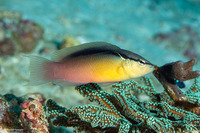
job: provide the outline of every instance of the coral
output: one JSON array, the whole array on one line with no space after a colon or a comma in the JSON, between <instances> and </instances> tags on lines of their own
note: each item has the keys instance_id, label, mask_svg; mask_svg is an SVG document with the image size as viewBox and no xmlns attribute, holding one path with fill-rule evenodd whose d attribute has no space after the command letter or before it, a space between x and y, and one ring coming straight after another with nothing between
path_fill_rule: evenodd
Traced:
<instances>
[{"instance_id":1,"label":"coral","mask_svg":"<svg viewBox=\"0 0 200 133\"><path fill-rule=\"evenodd\" d=\"M36 100L42 104L44 104L46 100L46 99L42 94L38 93L31 93L33 94L28 94L23 96L22 98L25 99L31 99L29 98L34 99Z\"/></svg>"},{"instance_id":2,"label":"coral","mask_svg":"<svg viewBox=\"0 0 200 133\"><path fill-rule=\"evenodd\" d=\"M194 94L200 90L197 78L192 86L192 87L185 92L182 92L175 81L178 80L181 82L198 77L200 73L199 71L192 71L195 60L191 60L190 62L184 63L180 61L167 64L158 68L156 65L156 69L154 72L155 77L159 80L166 90L161 93L156 92L150 79L146 77L142 77L144 84L144 86L133 80L129 81L125 81L117 83L112 86L112 94L106 92L97 84L92 83L75 87L76 89L81 95L88 98L91 102L95 102L99 105L92 105L76 106L69 108L65 108L60 106L50 99L46 102L48 119L54 125L59 126L74 127L74 132L127 132L158 132L162 133L169 132L198 132L200 129L200 118L199 114L200 112L199 97ZM140 101L137 96L144 93L149 97L151 101Z\"/></svg>"},{"instance_id":3,"label":"coral","mask_svg":"<svg viewBox=\"0 0 200 133\"><path fill-rule=\"evenodd\" d=\"M15 50L15 48L13 44L9 38L5 38L1 41L0 42L0 55L10 55L14 54Z\"/></svg>"},{"instance_id":4,"label":"coral","mask_svg":"<svg viewBox=\"0 0 200 133\"><path fill-rule=\"evenodd\" d=\"M5 131L12 132L16 131L23 132L49 132L48 129L48 124L43 106L44 101L43 96L37 93L35 94L29 94L21 97L17 97L12 94L8 94L1 96L0 97L0 131Z\"/></svg>"},{"instance_id":5,"label":"coral","mask_svg":"<svg viewBox=\"0 0 200 133\"><path fill-rule=\"evenodd\" d=\"M192 71L192 69L195 63L195 59L191 60L191 61L184 63L180 61L179 61L172 63L167 64L161 67L156 69L153 73L157 79L158 79L165 89L165 90L171 98L177 104L183 108L183 107L187 110L191 111L196 114L199 115L200 111L200 102L198 97L199 96L194 93L197 93L199 90L200 89L196 78L195 82L194 85L185 93L180 90L176 84L175 80L176 81L177 80L182 82L187 80L199 77L200 75L200 71Z\"/></svg>"},{"instance_id":6,"label":"coral","mask_svg":"<svg viewBox=\"0 0 200 133\"><path fill-rule=\"evenodd\" d=\"M19 123L18 118L20 114L20 110L21 110L19 106L20 101L21 99L14 96L15 95L9 94L7 94L3 96L0 96L0 113L1 111L0 116L0 129L9 128L21 128L20 121Z\"/></svg>"},{"instance_id":7,"label":"coral","mask_svg":"<svg viewBox=\"0 0 200 133\"><path fill-rule=\"evenodd\" d=\"M0 50L0 55L12 55L13 53L24 52L29 52L33 50L37 44L39 40L41 40L43 36L43 29L37 24L29 20L23 20L21 14L17 12L7 11L1 10L0 13L0 46L1 52Z\"/></svg>"},{"instance_id":8,"label":"coral","mask_svg":"<svg viewBox=\"0 0 200 133\"><path fill-rule=\"evenodd\" d=\"M6 115L7 113L8 115L8 102L1 97L0 102L0 126L1 124L0 129L5 128L5 121L9 121L7 119L9 117L5 117ZM7 122L9 123L11 122Z\"/></svg>"},{"instance_id":9,"label":"coral","mask_svg":"<svg viewBox=\"0 0 200 133\"><path fill-rule=\"evenodd\" d=\"M42 28L37 24L29 20L21 20L17 26L17 28L18 28L16 32L12 32L12 39L14 39L14 40L20 48L20 51L25 52L29 52L33 50L37 44L39 40L41 40L43 36L43 32L44 32Z\"/></svg>"},{"instance_id":10,"label":"coral","mask_svg":"<svg viewBox=\"0 0 200 133\"><path fill-rule=\"evenodd\" d=\"M21 115L20 119L22 120L23 126L24 127L28 127L28 129L25 129L29 132L36 132L47 133L48 131L48 123L46 119L46 115L45 115L43 107L41 103L37 100L30 98L28 100L24 100L22 104L21 103L22 112L21 110Z\"/></svg>"}]
</instances>

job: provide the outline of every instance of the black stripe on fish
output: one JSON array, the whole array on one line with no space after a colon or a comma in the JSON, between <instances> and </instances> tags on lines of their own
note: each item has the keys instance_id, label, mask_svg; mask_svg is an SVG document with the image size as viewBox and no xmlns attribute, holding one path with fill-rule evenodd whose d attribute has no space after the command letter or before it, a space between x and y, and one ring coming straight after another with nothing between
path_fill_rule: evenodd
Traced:
<instances>
[{"instance_id":1,"label":"black stripe on fish","mask_svg":"<svg viewBox=\"0 0 200 133\"><path fill-rule=\"evenodd\" d=\"M78 51L71 54L63 58L62 61L72 58L80 56L93 55L93 54L102 53L110 54L114 55L119 56L119 53L123 58L133 60L139 62L143 64L145 64L154 65L151 63L150 62L139 55L127 50L122 49L118 48L120 49L116 49L112 50L112 48L106 47L91 47L93 48L89 48Z\"/></svg>"},{"instance_id":2,"label":"black stripe on fish","mask_svg":"<svg viewBox=\"0 0 200 133\"><path fill-rule=\"evenodd\" d=\"M120 49L118 53L123 57L123 58L132 60L142 63L140 64L144 64L153 65L153 64L141 56L137 54L127 50L121 49Z\"/></svg>"}]
</instances>

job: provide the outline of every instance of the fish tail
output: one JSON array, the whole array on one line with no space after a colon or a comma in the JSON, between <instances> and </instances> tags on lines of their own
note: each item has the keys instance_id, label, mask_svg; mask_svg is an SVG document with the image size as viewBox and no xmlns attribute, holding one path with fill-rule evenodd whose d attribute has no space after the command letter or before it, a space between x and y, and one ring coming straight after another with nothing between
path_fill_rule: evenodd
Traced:
<instances>
[{"instance_id":1,"label":"fish tail","mask_svg":"<svg viewBox=\"0 0 200 133\"><path fill-rule=\"evenodd\" d=\"M50 80L46 78L45 79L45 75L49 72L51 71L47 69L46 70L45 64L50 63L51 61L47 59L37 56L28 56L30 60L30 80L28 84L27 84L28 86L39 85L44 84L50 82Z\"/></svg>"}]
</instances>

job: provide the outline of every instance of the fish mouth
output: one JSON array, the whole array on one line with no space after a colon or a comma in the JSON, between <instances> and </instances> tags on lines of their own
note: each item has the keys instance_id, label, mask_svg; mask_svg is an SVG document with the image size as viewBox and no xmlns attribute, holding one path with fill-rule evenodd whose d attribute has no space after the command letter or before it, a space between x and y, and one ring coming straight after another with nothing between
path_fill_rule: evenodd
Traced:
<instances>
[{"instance_id":1,"label":"fish mouth","mask_svg":"<svg viewBox=\"0 0 200 133\"><path fill-rule=\"evenodd\" d=\"M154 69L157 71L159 68L157 65L154 65Z\"/></svg>"},{"instance_id":2,"label":"fish mouth","mask_svg":"<svg viewBox=\"0 0 200 133\"><path fill-rule=\"evenodd\" d=\"M153 72L154 70L155 72L156 66L152 64L146 67L147 69L145 70L147 75L148 72L149 73Z\"/></svg>"},{"instance_id":3,"label":"fish mouth","mask_svg":"<svg viewBox=\"0 0 200 133\"><path fill-rule=\"evenodd\" d=\"M159 67L157 65L151 64L147 64L149 65L151 69L158 70Z\"/></svg>"},{"instance_id":4,"label":"fish mouth","mask_svg":"<svg viewBox=\"0 0 200 133\"><path fill-rule=\"evenodd\" d=\"M152 68L153 66L153 69L156 69L157 67L158 66L153 64L149 62L144 64L151 66L150 67Z\"/></svg>"},{"instance_id":5,"label":"fish mouth","mask_svg":"<svg viewBox=\"0 0 200 133\"><path fill-rule=\"evenodd\" d=\"M149 68L149 70L150 72L155 71L156 71L160 68L156 65L151 64Z\"/></svg>"}]
</instances>

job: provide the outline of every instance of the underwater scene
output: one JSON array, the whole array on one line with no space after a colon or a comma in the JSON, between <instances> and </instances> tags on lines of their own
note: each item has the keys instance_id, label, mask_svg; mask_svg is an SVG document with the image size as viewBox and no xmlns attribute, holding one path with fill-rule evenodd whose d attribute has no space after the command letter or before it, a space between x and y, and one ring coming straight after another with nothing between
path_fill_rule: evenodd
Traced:
<instances>
[{"instance_id":1,"label":"underwater scene","mask_svg":"<svg viewBox=\"0 0 200 133\"><path fill-rule=\"evenodd\" d=\"M200 68L200 0L194 0L80 0L0 0L0 133L102 133L180 133L200 133L200 86L199 82Z\"/></svg>"}]
</instances>

